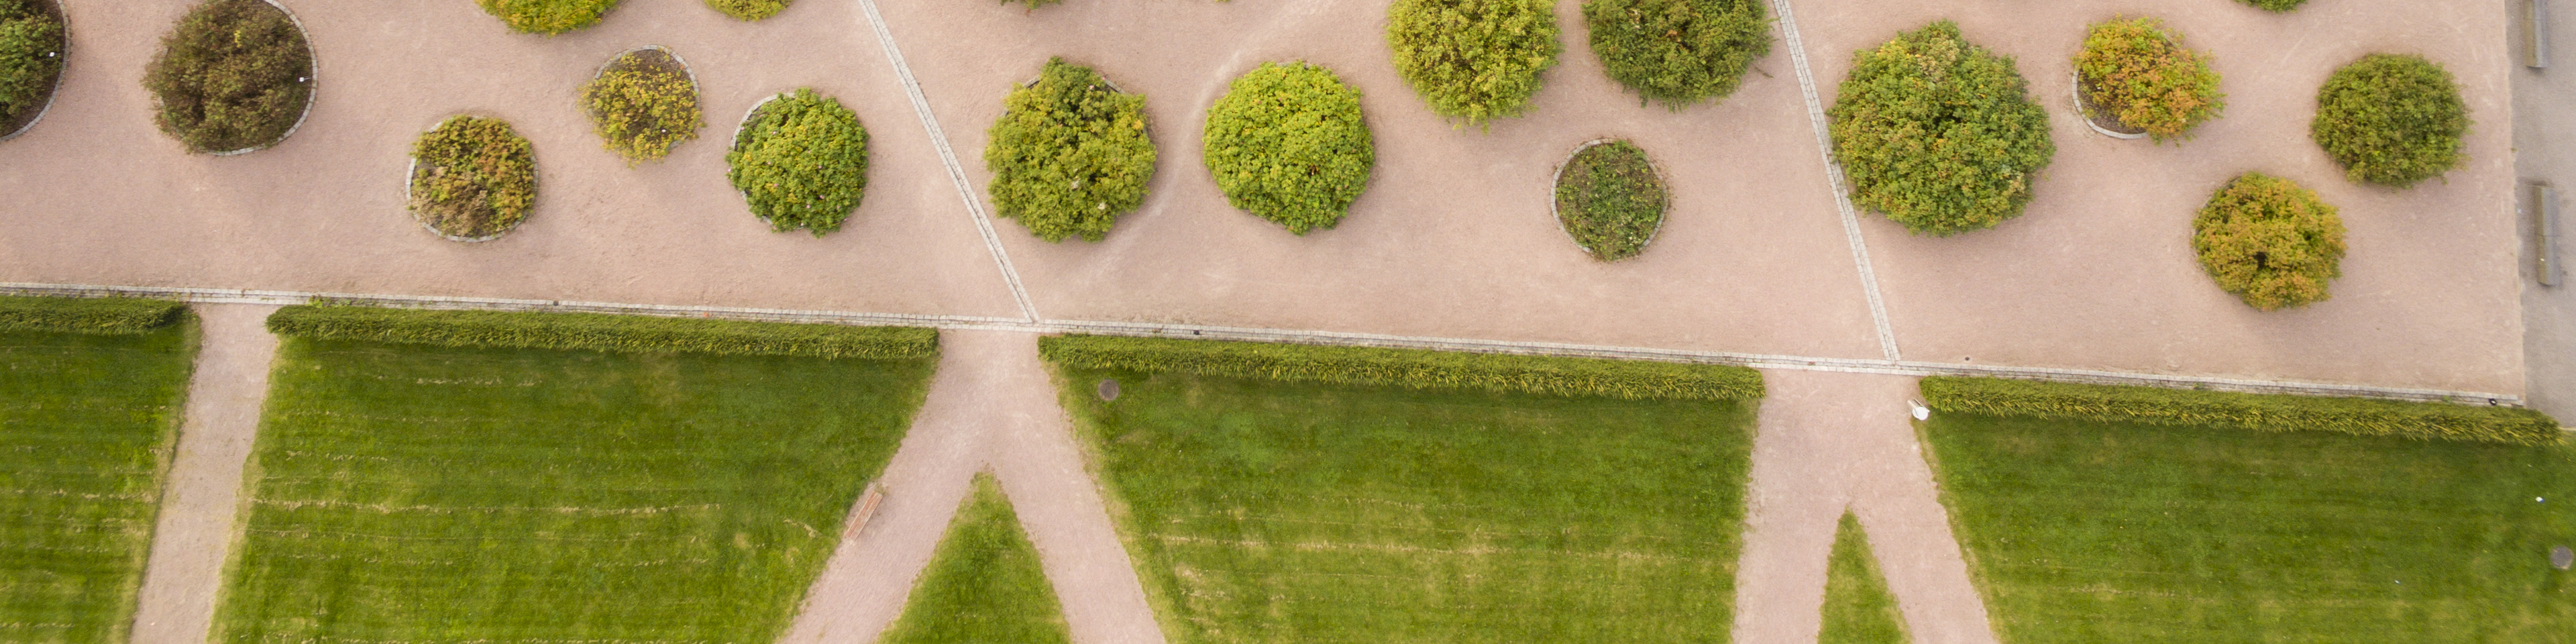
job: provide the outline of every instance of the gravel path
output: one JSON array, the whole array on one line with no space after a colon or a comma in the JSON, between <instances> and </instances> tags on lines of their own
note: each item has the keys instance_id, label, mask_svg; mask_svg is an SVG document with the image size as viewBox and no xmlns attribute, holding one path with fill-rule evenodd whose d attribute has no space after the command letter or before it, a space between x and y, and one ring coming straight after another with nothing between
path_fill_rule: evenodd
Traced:
<instances>
[{"instance_id":1,"label":"gravel path","mask_svg":"<svg viewBox=\"0 0 2576 644\"><path fill-rule=\"evenodd\" d=\"M144 574L131 641L135 644L200 644L207 641L222 572L238 529L235 521L244 484L245 466L253 445L278 339L264 328L264 320L277 306L201 304L191 307L202 320L202 339L185 406L185 413Z\"/></svg>"}]
</instances>

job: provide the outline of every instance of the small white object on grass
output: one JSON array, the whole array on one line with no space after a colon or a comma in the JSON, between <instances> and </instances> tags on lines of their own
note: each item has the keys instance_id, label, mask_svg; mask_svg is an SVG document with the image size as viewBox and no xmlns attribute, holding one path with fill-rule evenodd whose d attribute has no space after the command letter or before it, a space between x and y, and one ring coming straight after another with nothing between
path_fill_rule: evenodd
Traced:
<instances>
[{"instance_id":1,"label":"small white object on grass","mask_svg":"<svg viewBox=\"0 0 2576 644\"><path fill-rule=\"evenodd\" d=\"M1927 407L1920 403L1909 399L1908 404L1911 415L1917 421L1927 420L1931 411Z\"/></svg>"}]
</instances>

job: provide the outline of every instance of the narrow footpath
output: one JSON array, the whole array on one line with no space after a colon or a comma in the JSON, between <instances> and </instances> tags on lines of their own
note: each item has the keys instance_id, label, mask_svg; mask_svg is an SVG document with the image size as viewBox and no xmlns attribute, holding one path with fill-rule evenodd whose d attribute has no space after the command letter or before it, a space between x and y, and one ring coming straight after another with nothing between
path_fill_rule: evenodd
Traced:
<instances>
[{"instance_id":1,"label":"narrow footpath","mask_svg":"<svg viewBox=\"0 0 2576 644\"><path fill-rule=\"evenodd\" d=\"M234 536L246 462L252 448L278 339L264 328L265 318L279 307L261 305L197 304L190 306L202 321L202 335L175 453L146 566L130 641L134 644L202 644L207 641L224 564Z\"/></svg>"}]
</instances>

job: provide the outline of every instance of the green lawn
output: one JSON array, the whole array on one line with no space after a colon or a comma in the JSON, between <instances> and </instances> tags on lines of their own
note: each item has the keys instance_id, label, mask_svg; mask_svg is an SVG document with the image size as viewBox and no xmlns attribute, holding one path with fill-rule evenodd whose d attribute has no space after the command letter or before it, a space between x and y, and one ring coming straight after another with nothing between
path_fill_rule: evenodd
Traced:
<instances>
[{"instance_id":1,"label":"green lawn","mask_svg":"<svg viewBox=\"0 0 2576 644\"><path fill-rule=\"evenodd\" d=\"M0 332L0 642L121 644L126 638L155 519L170 447L180 420L195 347L194 326L183 324L137 335L96 335L26 331Z\"/></svg>"},{"instance_id":2,"label":"green lawn","mask_svg":"<svg viewBox=\"0 0 2576 644\"><path fill-rule=\"evenodd\" d=\"M1045 644L1070 642L1061 606L1043 572L1036 552L991 474L977 474L973 492L957 513L898 621L880 640L885 644Z\"/></svg>"},{"instance_id":3,"label":"green lawn","mask_svg":"<svg viewBox=\"0 0 2576 644\"><path fill-rule=\"evenodd\" d=\"M1901 613L1880 571L1866 535L1855 516L1847 512L1841 519L1830 555L1825 597L1821 612L1820 644L1904 644L1909 641L1904 631Z\"/></svg>"},{"instance_id":4,"label":"green lawn","mask_svg":"<svg viewBox=\"0 0 2576 644\"><path fill-rule=\"evenodd\" d=\"M443 347L291 338L282 346L253 463L254 491L244 521L245 536L217 617L218 641L232 644L325 643L773 643L836 544L844 518L865 483L880 473L923 397L933 362Z\"/></svg>"},{"instance_id":5,"label":"green lawn","mask_svg":"<svg viewBox=\"0 0 2576 644\"><path fill-rule=\"evenodd\" d=\"M1176 644L1263 642L1399 644L1413 642L1723 642L1730 631L1754 415L1751 403L1611 400L1067 369L1065 399L1098 465L1132 556L1165 629ZM1119 400L1103 404L1091 392L1098 379L1111 374L1124 385Z\"/></svg>"},{"instance_id":6,"label":"green lawn","mask_svg":"<svg viewBox=\"0 0 2576 644\"><path fill-rule=\"evenodd\" d=\"M2545 553L2552 544L2576 542L2576 446L2533 447L2304 432L2277 433L2147 425L2010 419L1942 413L1924 425L1946 502L1999 634L2007 644L2114 641L2139 644L2257 642L2576 642L2576 574L2549 568Z\"/></svg>"}]
</instances>

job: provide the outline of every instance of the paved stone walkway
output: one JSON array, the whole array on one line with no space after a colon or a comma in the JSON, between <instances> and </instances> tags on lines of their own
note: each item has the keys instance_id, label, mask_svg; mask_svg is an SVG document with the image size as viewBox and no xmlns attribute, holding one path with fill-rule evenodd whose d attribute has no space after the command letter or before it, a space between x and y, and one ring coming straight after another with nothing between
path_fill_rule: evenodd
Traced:
<instances>
[{"instance_id":1,"label":"paved stone walkway","mask_svg":"<svg viewBox=\"0 0 2576 644\"><path fill-rule=\"evenodd\" d=\"M157 520L130 641L134 644L199 644L206 641L228 553L239 532L237 517L246 463L251 452L269 379L270 366L279 341L263 327L274 306L201 304L191 307L202 321L202 339L185 406L185 414Z\"/></svg>"}]
</instances>

